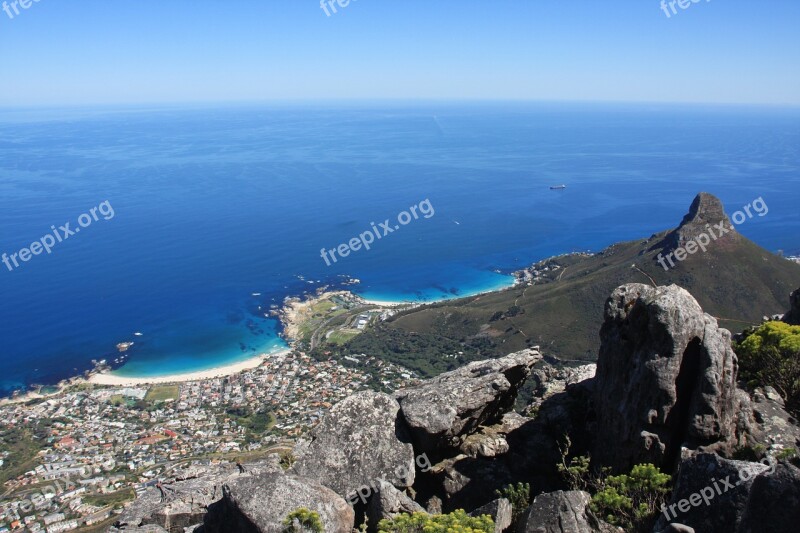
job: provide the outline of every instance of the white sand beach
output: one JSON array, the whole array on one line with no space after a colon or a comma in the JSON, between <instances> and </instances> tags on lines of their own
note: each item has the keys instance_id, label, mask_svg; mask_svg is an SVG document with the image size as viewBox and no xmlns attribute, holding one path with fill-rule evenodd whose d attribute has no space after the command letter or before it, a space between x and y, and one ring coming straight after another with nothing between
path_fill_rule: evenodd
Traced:
<instances>
[{"instance_id":1,"label":"white sand beach","mask_svg":"<svg viewBox=\"0 0 800 533\"><path fill-rule=\"evenodd\" d=\"M287 355L292 350L286 350L260 355L242 362L206 370L188 373L153 377L129 377L116 375L112 373L100 373L92 375L88 380L89 383L98 385L121 386L132 386L150 384L159 384L198 381L233 375L243 371L259 367L263 362L269 358Z\"/></svg>"}]
</instances>

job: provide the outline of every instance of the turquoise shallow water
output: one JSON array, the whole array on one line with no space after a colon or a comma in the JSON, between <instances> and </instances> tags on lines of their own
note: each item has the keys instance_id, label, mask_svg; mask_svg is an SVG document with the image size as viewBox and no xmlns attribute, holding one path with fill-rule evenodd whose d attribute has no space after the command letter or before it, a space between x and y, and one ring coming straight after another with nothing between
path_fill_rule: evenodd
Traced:
<instances>
[{"instance_id":1,"label":"turquoise shallow water","mask_svg":"<svg viewBox=\"0 0 800 533\"><path fill-rule=\"evenodd\" d=\"M717 193L731 210L762 196L770 207L769 215L741 226L741 232L770 250L800 251L800 223L796 208L800 195L800 111L793 109L462 103L422 103L291 107L145 108L135 109L0 111L0 253L16 253L51 230L108 200L115 216L95 223L10 272L0 264L0 360L3 366L0 395L34 384L52 383L90 368L92 359L117 359L116 343L135 341L120 372L132 376L155 376L224 366L282 346L276 321L263 315L287 296L302 295L328 283L335 287L350 276L362 280L353 289L372 300L429 301L475 293L507 285L510 272L545 257L571 251L596 250L620 240L637 238L676 225L699 190ZM319 250L331 249L428 198L436 213L414 221L328 267ZM565 191L550 191L550 184L568 184Z\"/></svg>"}]
</instances>

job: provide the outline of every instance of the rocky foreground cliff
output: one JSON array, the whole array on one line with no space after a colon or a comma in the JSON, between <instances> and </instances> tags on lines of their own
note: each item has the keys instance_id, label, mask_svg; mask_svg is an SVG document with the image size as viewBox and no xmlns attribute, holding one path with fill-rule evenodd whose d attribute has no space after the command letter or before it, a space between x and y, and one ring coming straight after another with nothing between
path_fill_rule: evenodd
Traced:
<instances>
[{"instance_id":1,"label":"rocky foreground cliff","mask_svg":"<svg viewBox=\"0 0 800 533\"><path fill-rule=\"evenodd\" d=\"M683 289L675 285L656 287L633 283L617 288L606 302L598 364L563 370L544 364L539 348L530 348L499 359L477 362L393 395L364 391L337 404L306 441L298 444L293 465L282 464L278 456L240 467L191 468L177 473L167 485L151 489L122 515L115 529L125 531L281 532L286 516L301 507L318 513L325 533L348 533L362 527L373 532L380 520L410 513L447 513L458 509L493 517L496 531L571 533L621 531L593 513L588 492L570 489L558 467L572 457L590 456L594 472L625 473L638 464L649 463L674 476L674 487L653 531L696 532L796 532L800 519L800 468L780 458L785 450L800 446L800 427L784 409L781 398L769 388L748 394L737 385L738 365L729 334ZM512 411L519 388L531 377L538 390L528 417ZM521 510L495 492L518 482L529 484L531 500ZM754 462L736 460L742 450L756 450L770 461ZM797 316L797 292L787 318Z\"/></svg>"}]
</instances>

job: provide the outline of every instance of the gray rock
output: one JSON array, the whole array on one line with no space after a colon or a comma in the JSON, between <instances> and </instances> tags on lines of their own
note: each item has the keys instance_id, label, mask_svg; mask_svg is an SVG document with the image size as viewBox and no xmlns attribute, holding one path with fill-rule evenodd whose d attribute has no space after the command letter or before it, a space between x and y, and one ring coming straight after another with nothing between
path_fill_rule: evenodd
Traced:
<instances>
[{"instance_id":1,"label":"gray rock","mask_svg":"<svg viewBox=\"0 0 800 533\"><path fill-rule=\"evenodd\" d=\"M230 462L218 466L194 464L173 472L171 478L162 480L163 497L160 488L150 487L122 512L117 523L127 531L137 527L158 526L171 531L181 529L202 523L207 506L220 499L222 495L222 485L227 481L240 475L237 467Z\"/></svg>"},{"instance_id":2,"label":"gray rock","mask_svg":"<svg viewBox=\"0 0 800 533\"><path fill-rule=\"evenodd\" d=\"M501 533L508 529L512 524L513 516L513 511L511 503L507 498L500 498L471 512L469 516L478 517L485 515L491 516L495 525L494 533Z\"/></svg>"},{"instance_id":3,"label":"gray rock","mask_svg":"<svg viewBox=\"0 0 800 533\"><path fill-rule=\"evenodd\" d=\"M626 471L636 464L646 462L672 469L680 456L681 446L691 449L731 451L736 443L736 381L738 366L736 356L731 347L731 335L727 330L719 328L716 320L703 312L696 300L685 290L675 285L655 288L640 284L629 284L617 288L606 303L597 373L594 384L598 434L594 446L593 461L620 471Z\"/></svg>"},{"instance_id":4,"label":"gray rock","mask_svg":"<svg viewBox=\"0 0 800 533\"><path fill-rule=\"evenodd\" d=\"M616 531L616 529L596 518L588 507L591 498L588 493L580 491L559 491L538 495L520 520L517 526L517 533L584 533Z\"/></svg>"},{"instance_id":5,"label":"gray rock","mask_svg":"<svg viewBox=\"0 0 800 533\"><path fill-rule=\"evenodd\" d=\"M392 519L401 514L412 514L416 512L420 512L425 513L426 511L422 506L415 502L403 492L400 491L390 484L384 481L379 481L376 492L368 502L366 514L367 514L369 527L371 531L376 531L378 523L384 519Z\"/></svg>"},{"instance_id":6,"label":"gray rock","mask_svg":"<svg viewBox=\"0 0 800 533\"><path fill-rule=\"evenodd\" d=\"M474 433L466 437L459 447L459 451L468 456L473 457L496 457L504 454L509 451L509 445L506 439L507 435L516 430L531 420L522 416L515 412L511 412L504 415L498 423L490 426L482 426Z\"/></svg>"},{"instance_id":7,"label":"gray rock","mask_svg":"<svg viewBox=\"0 0 800 533\"><path fill-rule=\"evenodd\" d=\"M300 508L306 508L319 514L326 533L351 533L355 519L354 511L338 494L314 480L280 473L267 473L256 475L239 477L227 483L223 488L223 499L211 506L204 522L204 533L225 533L233 531L240 533L281 533L284 527L282 523L290 513Z\"/></svg>"},{"instance_id":8,"label":"gray rock","mask_svg":"<svg viewBox=\"0 0 800 533\"><path fill-rule=\"evenodd\" d=\"M724 459L714 454L698 454L682 461L677 474L671 500L660 514L656 529L661 531L671 521L691 527L699 531L723 531L733 533L740 531L739 526L750 495L750 491L756 476L769 468L765 464ZM701 499L705 492L707 500Z\"/></svg>"},{"instance_id":9,"label":"gray rock","mask_svg":"<svg viewBox=\"0 0 800 533\"><path fill-rule=\"evenodd\" d=\"M787 314L783 316L783 321L795 325L800 325L800 288L791 294L790 299L790 310Z\"/></svg>"},{"instance_id":10,"label":"gray rock","mask_svg":"<svg viewBox=\"0 0 800 533\"><path fill-rule=\"evenodd\" d=\"M512 408L519 388L530 374L532 366L542 358L537 350L529 349L498 359L471 363L465 367L443 374L420 385L397 393L403 415L411 430L416 450L421 451L432 451L458 447L466 436L473 432L483 423L492 423Z\"/></svg>"},{"instance_id":11,"label":"gray rock","mask_svg":"<svg viewBox=\"0 0 800 533\"><path fill-rule=\"evenodd\" d=\"M800 469L788 463L780 463L772 474L761 474L753 481L750 494L740 528L740 533L796 533L800 527Z\"/></svg>"},{"instance_id":12,"label":"gray rock","mask_svg":"<svg viewBox=\"0 0 800 533\"><path fill-rule=\"evenodd\" d=\"M336 405L312 432L312 440L305 453L292 468L292 473L314 479L331 488L350 501L358 491L373 485L379 479L387 481L400 488L412 486L415 477L414 450L404 423L399 414L399 404L395 399L385 394L366 391L350 396Z\"/></svg>"}]
</instances>

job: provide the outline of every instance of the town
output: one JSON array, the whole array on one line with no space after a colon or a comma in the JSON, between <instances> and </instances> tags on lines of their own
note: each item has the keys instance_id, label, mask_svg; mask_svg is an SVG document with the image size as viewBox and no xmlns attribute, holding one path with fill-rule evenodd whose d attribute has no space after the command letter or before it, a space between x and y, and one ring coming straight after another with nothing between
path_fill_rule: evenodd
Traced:
<instances>
[{"instance_id":1,"label":"town","mask_svg":"<svg viewBox=\"0 0 800 533\"><path fill-rule=\"evenodd\" d=\"M318 361L298 350L269 357L261 366L229 377L165 385L126 387L102 387L83 383L51 397L37 398L0 407L3 422L0 455L0 481L4 481L0 519L0 532L27 530L32 532L99 531L112 523L124 505L146 489L168 479L170 470L193 463L253 461L272 452L290 456L293 442L314 427L329 408L347 396L364 389L392 391L417 381L413 373L400 367L365 355L351 357L346 361Z\"/></svg>"}]
</instances>

